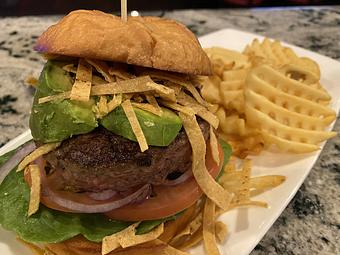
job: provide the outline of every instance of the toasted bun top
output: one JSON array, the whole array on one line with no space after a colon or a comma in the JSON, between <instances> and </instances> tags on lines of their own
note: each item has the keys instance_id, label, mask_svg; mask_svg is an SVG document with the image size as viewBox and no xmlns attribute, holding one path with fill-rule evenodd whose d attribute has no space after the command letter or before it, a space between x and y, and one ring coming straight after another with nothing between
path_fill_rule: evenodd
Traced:
<instances>
[{"instance_id":1,"label":"toasted bun top","mask_svg":"<svg viewBox=\"0 0 340 255\"><path fill-rule=\"evenodd\" d=\"M54 54L114 61L164 70L192 74L208 75L211 74L211 65L207 56L201 47L197 39L193 33L183 25L173 20L166 19L155 17L128 17L128 22L123 22L120 17L98 11L78 10L70 13L59 21L57 24L50 27L40 36L34 49L42 53Z\"/></svg>"}]
</instances>

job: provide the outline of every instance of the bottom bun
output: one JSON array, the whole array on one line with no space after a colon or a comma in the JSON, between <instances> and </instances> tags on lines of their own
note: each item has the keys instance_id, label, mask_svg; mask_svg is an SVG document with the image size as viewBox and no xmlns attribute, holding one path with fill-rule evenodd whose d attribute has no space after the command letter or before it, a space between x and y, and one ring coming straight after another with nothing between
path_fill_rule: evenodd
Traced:
<instances>
[{"instance_id":1,"label":"bottom bun","mask_svg":"<svg viewBox=\"0 0 340 255\"><path fill-rule=\"evenodd\" d=\"M45 245L46 251L51 253L54 255L101 255L101 243L97 243L91 242L87 240L82 236L78 236L69 240L60 243L54 244L49 244ZM140 244L129 248L121 249L121 248L109 253L108 255L141 255L139 254L148 255L159 255L163 251L167 244L160 242L151 241L146 243Z\"/></svg>"},{"instance_id":2,"label":"bottom bun","mask_svg":"<svg viewBox=\"0 0 340 255\"><path fill-rule=\"evenodd\" d=\"M119 248L106 255L158 255L163 254L172 238L187 226L198 214L202 209L202 205L199 201L187 209L174 221L165 222L164 231L158 239L127 248ZM34 254L41 255L102 255L101 251L102 249L102 243L91 242L80 235L59 243L54 243L44 244L43 247L32 244L19 239L24 244L31 249Z\"/></svg>"}]
</instances>

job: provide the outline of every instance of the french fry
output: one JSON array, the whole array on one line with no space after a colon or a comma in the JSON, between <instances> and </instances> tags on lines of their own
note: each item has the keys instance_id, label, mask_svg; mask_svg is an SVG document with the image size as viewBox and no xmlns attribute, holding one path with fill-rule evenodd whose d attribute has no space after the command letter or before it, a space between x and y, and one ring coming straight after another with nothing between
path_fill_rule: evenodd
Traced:
<instances>
[{"instance_id":1,"label":"french fry","mask_svg":"<svg viewBox=\"0 0 340 255\"><path fill-rule=\"evenodd\" d=\"M282 184L286 179L286 177L285 176L275 175L266 175L268 176L264 176L254 177L250 179L250 189L251 187L250 195L251 197L254 196L258 195L268 190L276 187Z\"/></svg>"}]
</instances>

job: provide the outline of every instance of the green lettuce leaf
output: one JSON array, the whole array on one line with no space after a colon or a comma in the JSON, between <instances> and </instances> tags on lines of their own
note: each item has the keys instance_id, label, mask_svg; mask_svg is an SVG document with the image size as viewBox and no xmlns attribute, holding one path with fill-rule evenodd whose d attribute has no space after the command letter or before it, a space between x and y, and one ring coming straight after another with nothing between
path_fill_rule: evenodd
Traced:
<instances>
[{"instance_id":1,"label":"green lettuce leaf","mask_svg":"<svg viewBox=\"0 0 340 255\"><path fill-rule=\"evenodd\" d=\"M169 217L157 220L150 220L141 222L137 229L136 234L139 235L147 233L154 229L156 227L164 222L165 222L169 221L174 220L181 215L184 211L183 211L171 216L169 216Z\"/></svg>"}]
</instances>

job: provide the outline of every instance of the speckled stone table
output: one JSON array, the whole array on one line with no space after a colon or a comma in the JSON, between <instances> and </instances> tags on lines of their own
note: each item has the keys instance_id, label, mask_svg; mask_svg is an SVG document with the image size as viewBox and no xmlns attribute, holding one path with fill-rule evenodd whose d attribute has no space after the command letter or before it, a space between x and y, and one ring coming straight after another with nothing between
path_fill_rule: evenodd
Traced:
<instances>
[{"instance_id":1,"label":"speckled stone table","mask_svg":"<svg viewBox=\"0 0 340 255\"><path fill-rule=\"evenodd\" d=\"M310 174L287 208L251 254L283 254L287 255L294 254L340 254L340 198L339 194L340 176L340 140L339 136L327 143L323 152ZM321 7L319 8L291 9L216 10L157 12L152 14L177 19L185 24L199 36L224 28L233 28L245 31L253 32L285 41L320 53L340 61L340 7ZM0 147L27 129L30 107L32 100L33 90L24 86L24 81L29 75L38 76L44 62L39 55L32 51L32 45L43 30L57 21L59 17L53 16L40 17L0 18ZM340 131L340 120L335 125L335 131Z\"/></svg>"}]
</instances>

